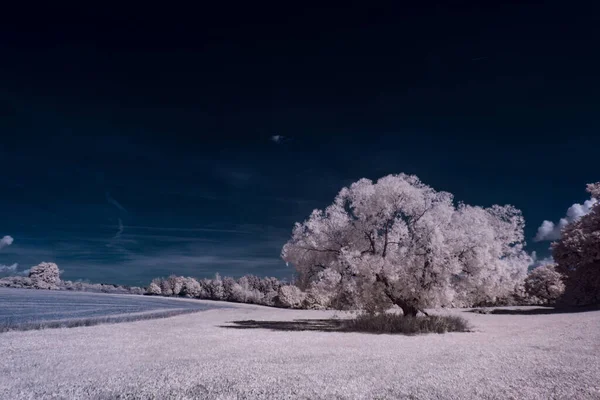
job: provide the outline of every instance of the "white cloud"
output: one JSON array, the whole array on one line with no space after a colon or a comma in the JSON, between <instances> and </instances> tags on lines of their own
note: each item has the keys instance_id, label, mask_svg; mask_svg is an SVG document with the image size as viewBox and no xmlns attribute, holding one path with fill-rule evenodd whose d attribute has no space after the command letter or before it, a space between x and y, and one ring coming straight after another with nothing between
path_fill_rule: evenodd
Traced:
<instances>
[{"instance_id":1,"label":"white cloud","mask_svg":"<svg viewBox=\"0 0 600 400\"><path fill-rule=\"evenodd\" d=\"M285 136L279 135L273 135L272 137L271 135L271 140L276 143L280 143L284 140Z\"/></svg>"},{"instance_id":2,"label":"white cloud","mask_svg":"<svg viewBox=\"0 0 600 400\"><path fill-rule=\"evenodd\" d=\"M11 265L6 265L0 264L0 273L14 273L16 270L19 264L15 263Z\"/></svg>"},{"instance_id":3,"label":"white cloud","mask_svg":"<svg viewBox=\"0 0 600 400\"><path fill-rule=\"evenodd\" d=\"M558 223L546 220L541 224L533 241L552 241L560 239L562 229L567 225L577 220L590 212L594 205L598 203L598 199L592 198L581 204L576 203L569 207L566 213L566 217L560 219Z\"/></svg>"},{"instance_id":4,"label":"white cloud","mask_svg":"<svg viewBox=\"0 0 600 400\"><path fill-rule=\"evenodd\" d=\"M0 249L11 245L12 244L14 240L11 236L7 235L0 239Z\"/></svg>"},{"instance_id":5,"label":"white cloud","mask_svg":"<svg viewBox=\"0 0 600 400\"><path fill-rule=\"evenodd\" d=\"M539 259L535 250L531 254L532 260L533 260L532 264L533 268L536 268L540 266L552 264L556 264L552 256L549 256Z\"/></svg>"}]
</instances>

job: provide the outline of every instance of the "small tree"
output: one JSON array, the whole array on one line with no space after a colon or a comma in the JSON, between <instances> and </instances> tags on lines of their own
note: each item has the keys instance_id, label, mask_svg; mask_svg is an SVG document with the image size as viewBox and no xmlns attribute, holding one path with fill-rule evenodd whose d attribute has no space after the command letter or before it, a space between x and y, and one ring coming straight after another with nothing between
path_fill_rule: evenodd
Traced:
<instances>
[{"instance_id":1,"label":"small tree","mask_svg":"<svg viewBox=\"0 0 600 400\"><path fill-rule=\"evenodd\" d=\"M596 203L588 214L583 216L578 220L569 224L562 230L560 239L552 244L553 252L553 257L557 264L556 269L565 276L565 301L573 305L581 305L600 304L600 204ZM587 191L595 198L600 200L600 182L593 184L588 184Z\"/></svg>"},{"instance_id":2,"label":"small tree","mask_svg":"<svg viewBox=\"0 0 600 400\"><path fill-rule=\"evenodd\" d=\"M539 304L551 304L556 302L562 295L564 293L565 287L563 280L563 276L557 271L554 265L544 265L536 268L530 272L525 280L525 290L531 302Z\"/></svg>"},{"instance_id":3,"label":"small tree","mask_svg":"<svg viewBox=\"0 0 600 400\"><path fill-rule=\"evenodd\" d=\"M160 286L156 283L155 282L151 282L146 291L146 294L153 295L161 295L162 293Z\"/></svg>"},{"instance_id":4,"label":"small tree","mask_svg":"<svg viewBox=\"0 0 600 400\"><path fill-rule=\"evenodd\" d=\"M216 272L214 280L209 280L209 292L212 300L225 300L225 292L223 282L220 275Z\"/></svg>"},{"instance_id":5,"label":"small tree","mask_svg":"<svg viewBox=\"0 0 600 400\"><path fill-rule=\"evenodd\" d=\"M222 278L223 292L223 299L225 300L232 301L236 301L238 300L234 300L235 295L234 294L234 290L235 292L234 286L237 284L234 278L227 276L226 276Z\"/></svg>"},{"instance_id":6,"label":"small tree","mask_svg":"<svg viewBox=\"0 0 600 400\"><path fill-rule=\"evenodd\" d=\"M243 276L238 280L238 284L240 289L243 293L244 302L255 303L259 303L262 301L263 295L256 287L252 285L251 280L248 276Z\"/></svg>"},{"instance_id":7,"label":"small tree","mask_svg":"<svg viewBox=\"0 0 600 400\"><path fill-rule=\"evenodd\" d=\"M460 204L454 207L452 195L445 192L437 192L423 183L415 176L402 174L386 176L375 183L365 178L340 191L333 203L323 211L315 209L306 222L296 224L291 238L282 251L282 258L295 266L301 282L314 282L319 273L330 269L341 275L340 284L345 296L353 297L352 303L365 307L364 290L378 291L374 298L384 294L392 303L401 307L405 315L415 315L426 307L450 304L457 295L464 294L473 303L487 299L492 300L513 290L516 283L524 278L531 259L524 250L524 221L520 211L511 206L483 208Z\"/></svg>"},{"instance_id":8,"label":"small tree","mask_svg":"<svg viewBox=\"0 0 600 400\"><path fill-rule=\"evenodd\" d=\"M281 307L290 308L301 308L302 305L305 299L305 295L298 287L291 285L286 285L279 288L277 296L275 300L275 304Z\"/></svg>"},{"instance_id":9,"label":"small tree","mask_svg":"<svg viewBox=\"0 0 600 400\"><path fill-rule=\"evenodd\" d=\"M167 280L170 287L173 295L178 296L180 295L184 285L185 279L184 277L179 276L171 275Z\"/></svg>"},{"instance_id":10,"label":"small tree","mask_svg":"<svg viewBox=\"0 0 600 400\"><path fill-rule=\"evenodd\" d=\"M160 287L162 296L172 296L173 294L173 289L171 283L168 279L159 278L155 279L155 280Z\"/></svg>"},{"instance_id":11,"label":"small tree","mask_svg":"<svg viewBox=\"0 0 600 400\"><path fill-rule=\"evenodd\" d=\"M203 289L199 282L196 279L189 277L184 278L182 287L180 295L187 297L196 298L206 297L207 293Z\"/></svg>"},{"instance_id":12,"label":"small tree","mask_svg":"<svg viewBox=\"0 0 600 400\"><path fill-rule=\"evenodd\" d=\"M60 284L60 272L57 264L50 262L43 262L35 266L30 269L29 276L32 282L34 287L38 289L58 289L58 285Z\"/></svg>"}]
</instances>

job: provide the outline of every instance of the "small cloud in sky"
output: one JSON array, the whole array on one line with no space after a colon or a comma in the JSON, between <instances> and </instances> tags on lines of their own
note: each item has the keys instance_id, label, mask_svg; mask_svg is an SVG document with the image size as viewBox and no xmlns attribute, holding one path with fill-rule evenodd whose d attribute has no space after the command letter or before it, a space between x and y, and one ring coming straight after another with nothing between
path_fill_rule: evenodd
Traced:
<instances>
[{"instance_id":1,"label":"small cloud in sky","mask_svg":"<svg viewBox=\"0 0 600 400\"><path fill-rule=\"evenodd\" d=\"M14 241L13 237L9 236L10 235L6 235L0 239L0 249L4 248L5 247L10 246L13 242Z\"/></svg>"},{"instance_id":2,"label":"small cloud in sky","mask_svg":"<svg viewBox=\"0 0 600 400\"><path fill-rule=\"evenodd\" d=\"M566 216L562 218L556 223L545 219L542 224L538 228L534 241L538 242L541 241L552 241L560 239L562 229L569 224L579 219L590 212L594 205L598 203L598 199L592 198L581 204L576 203L569 207L566 213Z\"/></svg>"},{"instance_id":3,"label":"small cloud in sky","mask_svg":"<svg viewBox=\"0 0 600 400\"><path fill-rule=\"evenodd\" d=\"M271 136L271 141L278 144L282 142L286 139L286 137L282 135L275 135Z\"/></svg>"},{"instance_id":4,"label":"small cloud in sky","mask_svg":"<svg viewBox=\"0 0 600 400\"><path fill-rule=\"evenodd\" d=\"M533 261L531 268L535 268L546 265L555 264L555 262L552 256L542 257L544 258L538 258L536 250L531 253L531 257Z\"/></svg>"},{"instance_id":5,"label":"small cloud in sky","mask_svg":"<svg viewBox=\"0 0 600 400\"><path fill-rule=\"evenodd\" d=\"M11 265L6 265L0 264L0 274L5 273L14 273L17 269L18 265L19 264L15 263Z\"/></svg>"}]
</instances>

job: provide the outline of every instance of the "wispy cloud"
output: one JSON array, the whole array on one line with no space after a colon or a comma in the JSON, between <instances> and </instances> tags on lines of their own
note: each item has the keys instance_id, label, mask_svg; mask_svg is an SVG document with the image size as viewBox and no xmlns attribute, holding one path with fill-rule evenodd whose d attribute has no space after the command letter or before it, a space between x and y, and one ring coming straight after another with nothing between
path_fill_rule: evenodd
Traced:
<instances>
[{"instance_id":1,"label":"wispy cloud","mask_svg":"<svg viewBox=\"0 0 600 400\"><path fill-rule=\"evenodd\" d=\"M562 218L556 223L545 219L538 228L534 241L538 242L541 241L551 241L560 239L562 229L569 224L579 219L590 212L594 205L598 203L598 199L592 198L581 204L576 203L569 207L566 213L566 216Z\"/></svg>"},{"instance_id":2,"label":"wispy cloud","mask_svg":"<svg viewBox=\"0 0 600 400\"><path fill-rule=\"evenodd\" d=\"M108 202L116 207L121 211L127 213L127 210L116 200L112 197L111 196L109 192L106 192L105 195Z\"/></svg>"},{"instance_id":3,"label":"wispy cloud","mask_svg":"<svg viewBox=\"0 0 600 400\"><path fill-rule=\"evenodd\" d=\"M129 229L138 230L162 231L171 232L203 232L226 233L251 234L257 233L253 230L235 229L208 228L186 228L170 227L148 226L129 226L129 225L125 227Z\"/></svg>"},{"instance_id":4,"label":"wispy cloud","mask_svg":"<svg viewBox=\"0 0 600 400\"><path fill-rule=\"evenodd\" d=\"M213 170L216 178L226 183L235 187L241 188L246 187L253 182L255 175L254 171L250 168L246 166L240 165L236 166L231 164L223 164L216 166Z\"/></svg>"},{"instance_id":5,"label":"wispy cloud","mask_svg":"<svg viewBox=\"0 0 600 400\"><path fill-rule=\"evenodd\" d=\"M217 273L219 267L225 266L235 268L249 268L265 266L284 263L277 258L263 257L234 257L215 255L181 255L166 253L164 254L157 254L148 256L144 255L132 255L126 264L138 267L157 267L174 266L209 267Z\"/></svg>"},{"instance_id":6,"label":"wispy cloud","mask_svg":"<svg viewBox=\"0 0 600 400\"><path fill-rule=\"evenodd\" d=\"M118 222L118 229L114 237L114 239L119 239L123 233L124 230L124 226L122 221L119 217Z\"/></svg>"},{"instance_id":7,"label":"wispy cloud","mask_svg":"<svg viewBox=\"0 0 600 400\"><path fill-rule=\"evenodd\" d=\"M5 247L10 246L13 242L14 241L13 237L9 236L10 235L6 235L0 239L0 249L4 248Z\"/></svg>"},{"instance_id":8,"label":"wispy cloud","mask_svg":"<svg viewBox=\"0 0 600 400\"><path fill-rule=\"evenodd\" d=\"M10 273L14 273L17 269L18 265L19 264L15 263L11 265L6 265L0 264L0 274Z\"/></svg>"}]
</instances>

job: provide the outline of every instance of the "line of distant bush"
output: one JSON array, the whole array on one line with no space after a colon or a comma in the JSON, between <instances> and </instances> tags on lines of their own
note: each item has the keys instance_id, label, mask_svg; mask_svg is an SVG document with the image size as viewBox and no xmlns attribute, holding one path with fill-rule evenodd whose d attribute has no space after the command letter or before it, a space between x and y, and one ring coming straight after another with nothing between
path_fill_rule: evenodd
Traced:
<instances>
[{"instance_id":1,"label":"line of distant bush","mask_svg":"<svg viewBox=\"0 0 600 400\"><path fill-rule=\"evenodd\" d=\"M13 276L0 278L0 287L34 289L58 290L100 293L125 294L133 294L140 295L144 294L145 289L140 287L97 283L92 283L80 281L64 281L60 279L60 271L56 263L48 262L43 262L29 269L28 276Z\"/></svg>"},{"instance_id":2,"label":"line of distant bush","mask_svg":"<svg viewBox=\"0 0 600 400\"><path fill-rule=\"evenodd\" d=\"M154 278L147 288L107 284L98 284L79 281L64 281L60 279L60 271L56 263L44 262L30 269L29 276L15 276L0 279L0 287L58 290L99 293L171 296L232 302L300 309L323 309L354 310L363 308L369 311L382 311L390 308L394 305L384 296L377 296L377 291L371 291L362 296L363 304L356 304L356 298L339 284L341 276L330 270L318 274L310 284L289 283L273 277L260 277L253 275L246 275L236 279L228 276L222 277L217 273L213 279L200 279L173 275L166 278ZM553 304L565 290L560 276L552 266L545 266L534 269L514 291L492 303L462 304L454 305L460 307Z\"/></svg>"}]
</instances>

